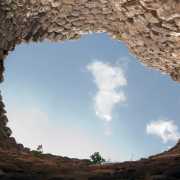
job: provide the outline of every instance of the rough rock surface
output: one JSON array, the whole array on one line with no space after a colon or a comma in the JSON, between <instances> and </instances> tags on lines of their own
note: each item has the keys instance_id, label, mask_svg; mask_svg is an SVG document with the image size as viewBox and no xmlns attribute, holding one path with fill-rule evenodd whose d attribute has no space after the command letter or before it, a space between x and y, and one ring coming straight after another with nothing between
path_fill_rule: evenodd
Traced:
<instances>
[{"instance_id":1,"label":"rough rock surface","mask_svg":"<svg viewBox=\"0 0 180 180\"><path fill-rule=\"evenodd\" d=\"M97 165L93 165L87 160L70 159L66 157L54 156L49 154L37 155L30 152L25 152L15 151L11 149L7 150L0 149L0 179L3 180L179 180L180 178L180 143L173 148L167 152L160 155L154 156L147 159L143 159L139 161L119 163L113 164Z\"/></svg>"},{"instance_id":2,"label":"rough rock surface","mask_svg":"<svg viewBox=\"0 0 180 180\"><path fill-rule=\"evenodd\" d=\"M97 32L107 32L113 38L125 42L130 51L145 65L159 70L163 73L169 74L174 80L180 82L180 0L0 0L0 80L2 83L4 69L3 62L9 52L13 50L17 44L44 40L57 41L74 40L80 38L84 33ZM28 151L21 144L17 144L14 138L11 137L11 131L6 125L8 121L2 100L0 96L0 146L2 150L1 154L6 155L6 151L9 150L8 161L10 169L17 163L13 159L14 157L25 166L12 173L16 173L19 179L28 179L28 176L23 177L23 168L34 162L29 162L23 161L23 154L16 154L23 151L27 153L27 157L31 157ZM106 177L100 178L92 177L89 179L119 179L123 173L113 175L106 172ZM173 156L167 155L164 159L170 158L174 167L180 166L179 161L179 155ZM161 163L161 161L152 159L151 160L136 162L134 165L146 163L142 166L149 166L154 163ZM163 173L159 173L148 179L159 180L167 179ZM6 177L6 170L3 169L0 174L4 179L10 179L10 174ZM171 180L180 178L178 172L176 177L168 178ZM130 174L137 170L132 169L128 169ZM41 167L44 165L39 162L34 161ZM167 163L167 167L170 167L171 163ZM53 179L64 179L62 178L55 178ZM165 165L167 162L162 161ZM70 177L68 179L75 179ZM113 172L116 173L115 169Z\"/></svg>"},{"instance_id":3,"label":"rough rock surface","mask_svg":"<svg viewBox=\"0 0 180 180\"><path fill-rule=\"evenodd\" d=\"M23 42L38 41L42 41L46 39L53 41L62 41L80 38L81 34L92 32L106 32L114 38L125 42L131 52L137 56L141 62L148 66L159 70L164 73L170 74L173 79L180 82L180 0L0 0L0 59L4 59L8 52L8 51L13 50L16 45Z\"/></svg>"}]
</instances>

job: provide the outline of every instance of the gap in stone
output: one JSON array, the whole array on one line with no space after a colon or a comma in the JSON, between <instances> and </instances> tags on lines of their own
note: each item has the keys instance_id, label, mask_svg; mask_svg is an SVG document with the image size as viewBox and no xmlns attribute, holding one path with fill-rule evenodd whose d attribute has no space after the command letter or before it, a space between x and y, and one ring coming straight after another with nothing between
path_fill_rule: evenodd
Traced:
<instances>
[{"instance_id":1,"label":"gap in stone","mask_svg":"<svg viewBox=\"0 0 180 180\"><path fill-rule=\"evenodd\" d=\"M164 144L158 140L147 135L145 131L147 123L160 117L172 118L180 125L178 121L179 113L177 108L179 103L177 96L180 89L170 78L162 75L158 72L153 70L147 70L134 59L129 53L125 45L117 41L112 40L105 34L92 34L81 38L80 40L61 43L53 43L47 42L34 44L34 43L20 45L10 54L6 60L6 64L5 81L1 86L10 126L17 141L22 143L26 146L35 149L39 144L43 145L44 151L65 156L80 158L88 158L90 154L96 151L101 152L104 157L113 161L135 160L161 151L172 145L172 143ZM113 119L109 126L111 131L111 135L105 135L106 128L106 124L95 115L93 104L93 99L97 91L92 75L87 70L86 66L94 61L98 61L115 66L121 66L127 78L128 84L124 89L127 98L127 102L121 106L117 105L113 112ZM148 148L150 143L152 149Z\"/></svg>"}]
</instances>

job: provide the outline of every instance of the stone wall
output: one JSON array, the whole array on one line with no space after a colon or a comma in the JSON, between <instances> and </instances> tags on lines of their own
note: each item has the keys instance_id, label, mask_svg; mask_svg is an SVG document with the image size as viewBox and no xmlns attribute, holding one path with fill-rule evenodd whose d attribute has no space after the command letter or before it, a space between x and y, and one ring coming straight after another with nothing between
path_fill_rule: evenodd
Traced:
<instances>
[{"instance_id":1,"label":"stone wall","mask_svg":"<svg viewBox=\"0 0 180 180\"><path fill-rule=\"evenodd\" d=\"M134 55L145 65L159 70L163 73L169 74L175 81L180 81L180 0L0 0L0 80L3 81L3 61L8 53L14 49L16 45L25 42L50 40L51 41L61 41L79 39L84 33L97 32L107 32L112 38L123 41ZM1 126L6 137L10 137L10 133L2 119ZM0 111L4 117L3 103L0 107Z\"/></svg>"}]
</instances>

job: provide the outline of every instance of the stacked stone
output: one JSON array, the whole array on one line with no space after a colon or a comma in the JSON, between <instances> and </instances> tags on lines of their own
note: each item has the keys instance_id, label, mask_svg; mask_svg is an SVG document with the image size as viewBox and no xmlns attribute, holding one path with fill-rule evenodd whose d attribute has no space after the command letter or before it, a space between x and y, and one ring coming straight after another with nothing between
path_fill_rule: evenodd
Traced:
<instances>
[{"instance_id":1,"label":"stacked stone","mask_svg":"<svg viewBox=\"0 0 180 180\"><path fill-rule=\"evenodd\" d=\"M4 106L5 108L3 101L2 103L2 98L0 95L0 137L2 137L6 138L10 137L11 133L11 130L10 129L6 127L8 120L6 114L5 115L6 111L4 110Z\"/></svg>"},{"instance_id":2,"label":"stacked stone","mask_svg":"<svg viewBox=\"0 0 180 180\"><path fill-rule=\"evenodd\" d=\"M0 25L0 82L4 81L3 80L4 64L4 62L3 61L9 50L6 29L8 25L7 22L7 17L3 9L2 10L4 4L0 1L0 21L2 25ZM11 135L11 129L6 126L8 121L8 118L7 118L4 104L2 100L2 96L0 94L0 147L5 147L7 143L6 143ZM11 39L10 40L11 42Z\"/></svg>"},{"instance_id":3,"label":"stacked stone","mask_svg":"<svg viewBox=\"0 0 180 180\"><path fill-rule=\"evenodd\" d=\"M2 100L2 96L0 94L0 148L6 149L10 149L9 148L16 150L14 151L26 151L26 152L30 150L27 148L23 148L25 147L21 144L16 143L16 142L15 138L11 137L12 132L10 128L8 126L7 128L8 119L6 115L6 111L5 108L4 110L5 106Z\"/></svg>"},{"instance_id":4,"label":"stacked stone","mask_svg":"<svg viewBox=\"0 0 180 180\"><path fill-rule=\"evenodd\" d=\"M2 98L0 95L0 148L8 148L10 144L14 144L13 142L9 143L11 140L12 142L12 138L10 141L11 132L12 133L10 129L10 128L7 127L8 118L7 118L5 109L3 108L5 107L3 101L2 103Z\"/></svg>"},{"instance_id":5,"label":"stacked stone","mask_svg":"<svg viewBox=\"0 0 180 180\"><path fill-rule=\"evenodd\" d=\"M0 33L0 46L6 54L8 51L13 49L15 45L23 42L36 41L42 41L46 39L53 41L61 41L74 39L78 39L83 33L98 32L106 32L116 39L124 41L127 45L132 53L136 55L144 65L158 69L163 72L171 75L174 80L180 81L180 28L180 2L176 0L111 0L28 0L7 0L1 1L1 7L0 16L1 20Z\"/></svg>"},{"instance_id":6,"label":"stacked stone","mask_svg":"<svg viewBox=\"0 0 180 180\"><path fill-rule=\"evenodd\" d=\"M121 3L118 2L118 0L113 1L113 2L117 12L119 13L119 16L123 16L127 19L124 22L121 36L120 36L122 40L126 42L130 50L134 54L139 58L142 63L148 66L159 70L164 73L170 74L173 79L180 82L180 55L179 51L180 45L180 26L177 24L180 20L180 1L172 0L166 0L168 1L160 0L141 0L137 1L133 0L129 1L125 0Z\"/></svg>"}]
</instances>

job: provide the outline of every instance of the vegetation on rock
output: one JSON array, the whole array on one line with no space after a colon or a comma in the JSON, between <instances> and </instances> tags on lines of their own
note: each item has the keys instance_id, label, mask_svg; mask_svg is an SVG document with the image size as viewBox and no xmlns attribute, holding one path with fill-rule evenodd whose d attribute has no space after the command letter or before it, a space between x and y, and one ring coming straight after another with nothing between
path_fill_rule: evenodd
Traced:
<instances>
[{"instance_id":1,"label":"vegetation on rock","mask_svg":"<svg viewBox=\"0 0 180 180\"><path fill-rule=\"evenodd\" d=\"M99 152L94 152L96 153L93 153L90 157L92 163L95 164L100 164L106 161L100 154Z\"/></svg>"}]
</instances>

